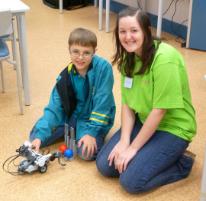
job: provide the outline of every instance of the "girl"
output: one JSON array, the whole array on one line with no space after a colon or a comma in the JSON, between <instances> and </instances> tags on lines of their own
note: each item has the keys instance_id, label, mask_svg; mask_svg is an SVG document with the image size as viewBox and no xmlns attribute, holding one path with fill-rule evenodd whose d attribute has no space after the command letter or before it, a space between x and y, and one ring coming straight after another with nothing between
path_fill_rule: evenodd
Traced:
<instances>
[{"instance_id":1,"label":"girl","mask_svg":"<svg viewBox=\"0 0 206 201\"><path fill-rule=\"evenodd\" d=\"M121 184L125 190L131 193L135 193L147 191L162 185L177 181L188 176L191 170L193 163L193 159L184 153L196 132L195 112L191 102L191 98L185 66L183 59L179 52L169 45L153 39L150 28L151 26L148 16L142 11L129 8L119 13L115 30L114 32L116 41L116 52L112 63L116 63L121 74L122 105L121 128L115 133L107 144L102 149L98 154L96 162L98 170L104 175L110 177L119 177Z\"/></svg>"}]
</instances>

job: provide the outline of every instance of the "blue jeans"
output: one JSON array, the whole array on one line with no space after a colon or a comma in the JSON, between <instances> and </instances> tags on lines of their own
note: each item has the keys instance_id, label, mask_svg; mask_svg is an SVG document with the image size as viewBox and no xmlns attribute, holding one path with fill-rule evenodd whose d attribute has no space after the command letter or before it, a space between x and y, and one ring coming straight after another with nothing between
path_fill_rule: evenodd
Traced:
<instances>
[{"instance_id":1,"label":"blue jeans","mask_svg":"<svg viewBox=\"0 0 206 201\"><path fill-rule=\"evenodd\" d=\"M129 163L126 170L120 174L115 168L113 163L110 167L107 160L110 153L119 140L120 138L121 129L119 129L112 137L107 144L105 144L99 153L96 160L96 164L98 169L102 175L109 177L119 177L120 183L125 190L130 193L134 193L145 192L160 186L174 182L184 178L188 176L192 168L193 163L193 159L187 156L183 155L184 152L188 146L188 142L174 135L164 131L156 131L152 137L139 151ZM141 122L137 118L134 128L132 132L130 141L132 142L138 133L142 126Z\"/></svg>"},{"instance_id":2,"label":"blue jeans","mask_svg":"<svg viewBox=\"0 0 206 201\"><path fill-rule=\"evenodd\" d=\"M82 149L84 145L80 146L82 147L77 147L77 155L84 160L95 160L97 156L98 153L104 144L104 142L105 136L99 135L96 137L97 149L96 153L94 153L94 155L89 158L88 158L83 155L82 154ZM61 139L64 140L64 126L59 126L58 128L53 131L51 137L45 142L44 142L41 144L41 148L44 147L54 144L57 140ZM75 129L76 127L76 120L74 119L70 119L69 124L68 122L69 127L68 125L69 128L72 127ZM29 137L30 141L33 141L35 138L35 134L32 129Z\"/></svg>"}]
</instances>

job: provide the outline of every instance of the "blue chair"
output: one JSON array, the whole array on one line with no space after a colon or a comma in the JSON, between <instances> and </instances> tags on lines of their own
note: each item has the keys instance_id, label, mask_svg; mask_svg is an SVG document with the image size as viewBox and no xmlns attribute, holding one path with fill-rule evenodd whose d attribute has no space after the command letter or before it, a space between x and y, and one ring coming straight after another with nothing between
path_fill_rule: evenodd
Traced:
<instances>
[{"instance_id":1,"label":"blue chair","mask_svg":"<svg viewBox=\"0 0 206 201\"><path fill-rule=\"evenodd\" d=\"M13 65L16 72L17 82L18 96L19 100L20 114L23 114L23 108L22 89L22 81L21 72L20 68L17 54L16 49L16 38L15 33L13 30L12 13L8 10L5 11L0 11L0 68L1 78L2 92L5 92L4 78L2 61L6 61ZM11 39L12 43L12 48L13 58L11 61L10 52L6 42L7 39Z\"/></svg>"}]
</instances>

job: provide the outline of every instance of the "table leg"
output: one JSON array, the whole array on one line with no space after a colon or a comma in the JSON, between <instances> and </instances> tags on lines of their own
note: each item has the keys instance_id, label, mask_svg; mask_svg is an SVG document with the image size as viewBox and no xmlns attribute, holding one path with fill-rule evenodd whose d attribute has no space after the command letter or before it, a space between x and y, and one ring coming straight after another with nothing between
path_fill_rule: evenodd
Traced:
<instances>
[{"instance_id":1,"label":"table leg","mask_svg":"<svg viewBox=\"0 0 206 201\"><path fill-rule=\"evenodd\" d=\"M59 0L59 12L62 13L63 13L63 0Z\"/></svg>"},{"instance_id":2,"label":"table leg","mask_svg":"<svg viewBox=\"0 0 206 201\"><path fill-rule=\"evenodd\" d=\"M103 26L102 24L103 12L103 0L99 0L99 30L102 30Z\"/></svg>"},{"instance_id":3,"label":"table leg","mask_svg":"<svg viewBox=\"0 0 206 201\"><path fill-rule=\"evenodd\" d=\"M106 26L105 24L106 28L106 32L109 32L110 20L110 0L106 0Z\"/></svg>"},{"instance_id":4,"label":"table leg","mask_svg":"<svg viewBox=\"0 0 206 201\"><path fill-rule=\"evenodd\" d=\"M27 50L26 37L26 33L25 16L23 12L21 15L17 15L17 26L19 42L20 63L21 67L22 77L23 86L24 90L24 95L25 105L29 105L31 104L30 95L29 79L28 70L28 59Z\"/></svg>"},{"instance_id":5,"label":"table leg","mask_svg":"<svg viewBox=\"0 0 206 201\"><path fill-rule=\"evenodd\" d=\"M94 6L97 7L97 0L94 0Z\"/></svg>"},{"instance_id":6,"label":"table leg","mask_svg":"<svg viewBox=\"0 0 206 201\"><path fill-rule=\"evenodd\" d=\"M157 33L156 34L157 38L161 38L161 34L162 24L162 15L163 1L161 0L159 0L158 5L158 14L157 29Z\"/></svg>"}]
</instances>

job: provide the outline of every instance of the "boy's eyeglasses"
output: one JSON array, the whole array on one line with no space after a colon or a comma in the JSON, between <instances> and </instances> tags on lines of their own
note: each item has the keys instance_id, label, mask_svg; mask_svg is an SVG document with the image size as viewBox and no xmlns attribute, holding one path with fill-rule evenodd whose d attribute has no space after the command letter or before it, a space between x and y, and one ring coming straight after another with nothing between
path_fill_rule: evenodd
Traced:
<instances>
[{"instance_id":1,"label":"boy's eyeglasses","mask_svg":"<svg viewBox=\"0 0 206 201\"><path fill-rule=\"evenodd\" d=\"M88 59L92 57L93 56L93 52L86 51L82 53L78 50L73 49L75 50L70 50L70 55L75 58L79 58L80 56L85 59Z\"/></svg>"}]
</instances>

